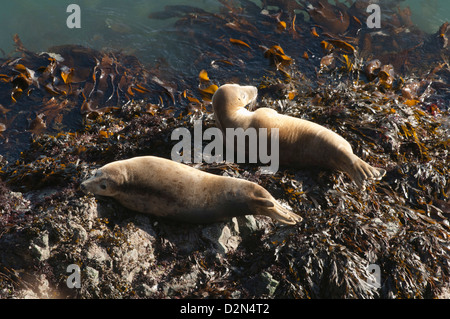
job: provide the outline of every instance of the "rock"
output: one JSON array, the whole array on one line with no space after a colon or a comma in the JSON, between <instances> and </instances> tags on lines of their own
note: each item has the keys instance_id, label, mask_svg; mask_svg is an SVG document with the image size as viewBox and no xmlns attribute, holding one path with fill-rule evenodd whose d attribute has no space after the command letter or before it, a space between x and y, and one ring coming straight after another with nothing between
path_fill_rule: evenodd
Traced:
<instances>
[{"instance_id":1,"label":"rock","mask_svg":"<svg viewBox=\"0 0 450 319\"><path fill-rule=\"evenodd\" d=\"M240 236L239 230L239 226L236 218L233 218L231 222L227 223L223 223L208 225L202 230L202 236L206 239L211 242L213 246L217 249L217 253L222 254L227 254L228 252L236 250L242 240Z\"/></svg>"},{"instance_id":2,"label":"rock","mask_svg":"<svg viewBox=\"0 0 450 319\"><path fill-rule=\"evenodd\" d=\"M238 225L238 227L241 237L246 237L253 233L259 229L259 227L255 218L253 215L248 215L244 216L241 216L236 218Z\"/></svg>"},{"instance_id":3,"label":"rock","mask_svg":"<svg viewBox=\"0 0 450 319\"><path fill-rule=\"evenodd\" d=\"M198 284L199 274L198 269L193 269L192 271L185 274L179 277L174 278L162 288L165 295L169 297L173 296L181 291L188 291L196 288Z\"/></svg>"},{"instance_id":4,"label":"rock","mask_svg":"<svg viewBox=\"0 0 450 319\"><path fill-rule=\"evenodd\" d=\"M30 246L31 254L35 257L40 261L44 261L48 259L50 256L49 238L48 231L43 231L38 237L34 239Z\"/></svg>"},{"instance_id":5,"label":"rock","mask_svg":"<svg viewBox=\"0 0 450 319\"><path fill-rule=\"evenodd\" d=\"M145 296L148 297L152 297L158 290L158 286L156 283L155 285L151 287L148 285L144 283L143 285L142 283L141 289L140 289Z\"/></svg>"},{"instance_id":6,"label":"rock","mask_svg":"<svg viewBox=\"0 0 450 319\"><path fill-rule=\"evenodd\" d=\"M261 296L262 295L266 295L270 296L274 295L275 291L279 284L279 281L275 280L269 272L264 272L249 280L249 287L255 295Z\"/></svg>"},{"instance_id":7,"label":"rock","mask_svg":"<svg viewBox=\"0 0 450 319\"><path fill-rule=\"evenodd\" d=\"M31 247L29 241L20 232L13 234L7 234L0 237L0 245L1 249L0 254L0 263L5 267L19 269L26 267L30 264L33 264L35 261L34 256L30 252ZM42 255L37 251L41 248L37 247L35 252L36 256Z\"/></svg>"},{"instance_id":8,"label":"rock","mask_svg":"<svg viewBox=\"0 0 450 319\"><path fill-rule=\"evenodd\" d=\"M447 286L447 287L443 289L442 293L438 296L438 299L450 299L450 284L448 285Z\"/></svg>"},{"instance_id":9,"label":"rock","mask_svg":"<svg viewBox=\"0 0 450 319\"><path fill-rule=\"evenodd\" d=\"M270 273L266 272L262 274L261 279L262 283L266 286L265 288L267 292L268 295L271 296L274 294L277 287L279 283L279 281L275 280Z\"/></svg>"},{"instance_id":10,"label":"rock","mask_svg":"<svg viewBox=\"0 0 450 319\"><path fill-rule=\"evenodd\" d=\"M85 269L85 274L86 278L89 282L89 283L93 285L97 285L99 281L99 271L91 267L87 266Z\"/></svg>"},{"instance_id":11,"label":"rock","mask_svg":"<svg viewBox=\"0 0 450 319\"><path fill-rule=\"evenodd\" d=\"M73 239L78 242L82 245L83 244L87 241L88 237L87 231L80 225L79 225L72 221L71 220L68 224L69 228L71 228L73 233Z\"/></svg>"},{"instance_id":12,"label":"rock","mask_svg":"<svg viewBox=\"0 0 450 319\"><path fill-rule=\"evenodd\" d=\"M104 248L94 243L89 246L86 256L88 260L88 261L94 265L101 267L108 267L108 268L112 266L111 259L110 257Z\"/></svg>"},{"instance_id":13,"label":"rock","mask_svg":"<svg viewBox=\"0 0 450 319\"><path fill-rule=\"evenodd\" d=\"M59 298L60 296L58 292L50 287L49 281L44 274L41 274L36 276L31 287L23 290L19 292L19 298L26 299L48 299Z\"/></svg>"}]
</instances>

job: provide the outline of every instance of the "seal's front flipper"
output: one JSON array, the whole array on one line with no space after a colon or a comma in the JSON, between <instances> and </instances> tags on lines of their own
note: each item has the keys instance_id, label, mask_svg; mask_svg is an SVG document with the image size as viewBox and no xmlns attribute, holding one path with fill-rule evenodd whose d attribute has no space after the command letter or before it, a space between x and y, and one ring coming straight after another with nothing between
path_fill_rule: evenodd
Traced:
<instances>
[{"instance_id":1,"label":"seal's front flipper","mask_svg":"<svg viewBox=\"0 0 450 319\"><path fill-rule=\"evenodd\" d=\"M353 154L348 154L351 160L347 161L347 165L343 165L342 171L346 172L349 176L357 185L362 190L366 189L365 188L364 182L368 180L381 180L386 173L386 169L374 167L364 161L355 155ZM348 163L352 163L349 166Z\"/></svg>"},{"instance_id":2,"label":"seal's front flipper","mask_svg":"<svg viewBox=\"0 0 450 319\"><path fill-rule=\"evenodd\" d=\"M302 220L301 217L290 210L284 207L274 199L258 198L253 200L251 209L255 214L267 216L284 224L290 225L294 225Z\"/></svg>"},{"instance_id":3,"label":"seal's front flipper","mask_svg":"<svg viewBox=\"0 0 450 319\"><path fill-rule=\"evenodd\" d=\"M355 182L360 186L362 186L364 181L367 180L381 180L384 175L386 174L386 170L381 168L374 167L369 164L358 158L358 163L354 165L355 170L354 177Z\"/></svg>"}]
</instances>

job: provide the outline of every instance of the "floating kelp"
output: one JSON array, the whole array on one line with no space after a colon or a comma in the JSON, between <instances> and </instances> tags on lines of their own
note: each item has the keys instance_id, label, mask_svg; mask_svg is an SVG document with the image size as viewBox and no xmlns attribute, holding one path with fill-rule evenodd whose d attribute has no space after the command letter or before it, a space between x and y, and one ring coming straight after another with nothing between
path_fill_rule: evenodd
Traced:
<instances>
[{"instance_id":1,"label":"floating kelp","mask_svg":"<svg viewBox=\"0 0 450 319\"><path fill-rule=\"evenodd\" d=\"M349 26L350 22L350 18L346 9L340 9L336 6L334 6L325 1L312 1L306 9L308 13L315 23L319 24L323 28L327 31L332 32L339 34L343 34Z\"/></svg>"},{"instance_id":2,"label":"floating kelp","mask_svg":"<svg viewBox=\"0 0 450 319\"><path fill-rule=\"evenodd\" d=\"M289 64L292 62L292 58L288 57L290 56L285 55L284 51L280 46L276 45L274 45L268 49L263 47L264 51L264 57L269 59L273 65L276 65L277 67Z\"/></svg>"}]
</instances>

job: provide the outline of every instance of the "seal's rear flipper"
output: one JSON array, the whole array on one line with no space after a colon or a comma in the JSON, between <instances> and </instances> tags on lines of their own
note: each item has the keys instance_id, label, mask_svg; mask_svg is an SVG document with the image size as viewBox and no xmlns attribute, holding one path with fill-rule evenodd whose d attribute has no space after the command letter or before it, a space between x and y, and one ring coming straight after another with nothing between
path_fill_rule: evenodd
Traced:
<instances>
[{"instance_id":1,"label":"seal's rear flipper","mask_svg":"<svg viewBox=\"0 0 450 319\"><path fill-rule=\"evenodd\" d=\"M301 217L290 210L284 207L280 204L274 199L271 200L266 198L259 198L254 200L251 206L252 211L256 214L263 215L267 216L284 224L290 225L294 225L302 220Z\"/></svg>"}]
</instances>

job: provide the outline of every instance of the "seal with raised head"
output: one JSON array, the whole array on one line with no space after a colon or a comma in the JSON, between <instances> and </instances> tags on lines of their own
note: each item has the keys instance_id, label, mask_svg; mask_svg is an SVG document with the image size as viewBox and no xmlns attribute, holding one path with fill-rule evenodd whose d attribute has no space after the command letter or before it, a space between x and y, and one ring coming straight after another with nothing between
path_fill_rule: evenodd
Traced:
<instances>
[{"instance_id":1,"label":"seal with raised head","mask_svg":"<svg viewBox=\"0 0 450 319\"><path fill-rule=\"evenodd\" d=\"M249 128L266 128L269 136L272 128L279 128L279 165L298 168L314 166L341 171L347 174L359 187L364 188L364 180L380 180L387 173L384 169L371 166L353 153L351 145L342 137L336 133L318 124L305 120L281 114L271 108L259 108L253 111L258 92L257 88L253 86L242 86L235 84L224 84L213 95L212 102L216 123L219 129L225 134L227 128L241 128L245 130ZM246 105L251 105L251 110L246 109Z\"/></svg>"},{"instance_id":2,"label":"seal with raised head","mask_svg":"<svg viewBox=\"0 0 450 319\"><path fill-rule=\"evenodd\" d=\"M185 164L154 156L142 156L110 163L98 169L95 174L80 185L82 190L96 195L113 197L126 208L139 212L180 221L196 223L208 223L228 220L235 216L250 215L265 215L284 224L295 224L303 219L276 201L266 189L256 183L241 179L216 175L198 170Z\"/></svg>"}]
</instances>

